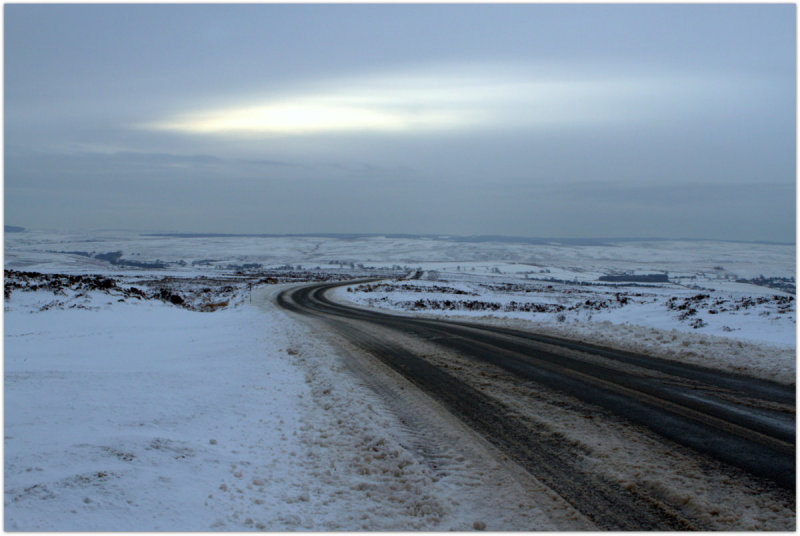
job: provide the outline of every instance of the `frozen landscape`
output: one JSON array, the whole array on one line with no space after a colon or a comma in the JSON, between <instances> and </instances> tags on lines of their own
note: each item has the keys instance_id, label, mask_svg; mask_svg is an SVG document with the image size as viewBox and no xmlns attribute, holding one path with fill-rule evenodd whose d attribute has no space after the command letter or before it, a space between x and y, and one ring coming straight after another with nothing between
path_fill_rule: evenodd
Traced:
<instances>
[{"instance_id":1,"label":"frozen landscape","mask_svg":"<svg viewBox=\"0 0 800 536\"><path fill-rule=\"evenodd\" d=\"M5 490L5 529L62 531L125 530L590 530L591 522L544 486L531 486L489 446L441 415L419 414L431 436L412 426L342 356L347 349L274 305L276 292L304 282L370 278L376 281L339 287L331 295L338 301L399 314L467 319L564 337L794 385L796 379L795 246L778 244L700 241L569 241L478 239L425 236L188 236L106 232L65 234L29 231L5 234ZM688 462L674 479L687 489L687 506L712 529L793 530L795 522L793 495L760 489L757 481L728 482L712 479ZM598 461L613 455L625 431L592 446ZM619 467L620 479L634 481L656 467ZM628 453L649 447L646 433ZM574 440L593 444L598 438L588 433Z\"/></svg>"},{"instance_id":2,"label":"frozen landscape","mask_svg":"<svg viewBox=\"0 0 800 536\"><path fill-rule=\"evenodd\" d=\"M4 529L8 531L796 531L796 379L797 5L783 4L297 4L22 4L4 5Z\"/></svg>"}]
</instances>

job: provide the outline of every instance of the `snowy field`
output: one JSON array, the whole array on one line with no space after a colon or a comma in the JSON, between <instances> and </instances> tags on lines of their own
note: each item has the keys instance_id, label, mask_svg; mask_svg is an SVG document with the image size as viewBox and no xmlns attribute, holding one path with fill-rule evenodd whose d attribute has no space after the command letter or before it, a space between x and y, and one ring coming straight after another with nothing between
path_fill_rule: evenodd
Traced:
<instances>
[{"instance_id":1,"label":"snowy field","mask_svg":"<svg viewBox=\"0 0 800 536\"><path fill-rule=\"evenodd\" d=\"M145 236L129 233L66 234L26 232L5 234L5 268L60 276L6 276L4 317L5 369L5 529L62 531L125 530L473 530L577 530L589 527L583 518L544 490L522 489L509 472L460 439L448 442L448 474L437 471L415 446L415 439L382 400L344 367L337 350L271 304L269 296L293 280L373 276L383 281L336 290L337 299L405 314L454 316L526 328L795 383L795 246L710 242L623 242L601 245L459 242L444 238L204 237ZM655 274L666 275L668 281L618 281ZM769 520L755 520L748 530L767 527Z\"/></svg>"},{"instance_id":2,"label":"snowy field","mask_svg":"<svg viewBox=\"0 0 800 536\"><path fill-rule=\"evenodd\" d=\"M673 277L690 284L693 277L722 278L795 277L795 247L791 245L705 241L650 241L592 242L586 245L540 241L536 243L489 241L466 241L443 237L402 238L373 236L344 238L307 236L285 237L199 236L195 238L145 235L129 232L55 233L36 231L5 234L5 268L46 272L135 270L136 266L125 266L125 262L161 265L161 272L200 273L232 266L257 265L264 268L301 265L308 268L332 266L338 268L360 263L369 267L407 269L423 268L450 272L458 269L478 274L496 275L495 269L530 277L545 274L550 277L573 280L593 280L602 275L617 272L649 273L667 271ZM122 254L116 265L95 256L114 252Z\"/></svg>"}]
</instances>

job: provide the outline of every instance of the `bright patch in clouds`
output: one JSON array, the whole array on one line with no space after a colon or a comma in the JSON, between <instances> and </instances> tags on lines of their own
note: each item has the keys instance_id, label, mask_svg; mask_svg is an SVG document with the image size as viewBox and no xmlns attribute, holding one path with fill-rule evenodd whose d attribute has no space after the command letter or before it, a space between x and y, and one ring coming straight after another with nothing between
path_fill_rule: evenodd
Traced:
<instances>
[{"instance_id":1,"label":"bright patch in clouds","mask_svg":"<svg viewBox=\"0 0 800 536\"><path fill-rule=\"evenodd\" d=\"M196 134L253 134L298 135L337 132L406 132L464 130L480 127L546 127L556 125L576 126L625 121L637 118L676 82L643 78L618 77L602 78L544 75L498 68L457 70L444 68L439 70L352 79L329 84L315 91L190 112L146 124L144 128Z\"/></svg>"},{"instance_id":2,"label":"bright patch in clouds","mask_svg":"<svg viewBox=\"0 0 800 536\"><path fill-rule=\"evenodd\" d=\"M254 133L299 134L340 131L400 131L424 128L453 126L458 123L458 118L444 111L428 110L412 113L388 109L366 103L349 103L321 96L293 99L266 104L227 108L192 114L151 125L157 129L173 130L191 133Z\"/></svg>"}]
</instances>

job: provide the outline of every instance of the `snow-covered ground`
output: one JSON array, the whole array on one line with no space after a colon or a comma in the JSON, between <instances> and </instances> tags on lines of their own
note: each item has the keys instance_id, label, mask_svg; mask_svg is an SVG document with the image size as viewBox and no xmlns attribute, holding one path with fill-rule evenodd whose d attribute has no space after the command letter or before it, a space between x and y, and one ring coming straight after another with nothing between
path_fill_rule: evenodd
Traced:
<instances>
[{"instance_id":1,"label":"snow-covered ground","mask_svg":"<svg viewBox=\"0 0 800 536\"><path fill-rule=\"evenodd\" d=\"M625 242L581 245L556 243L466 242L447 238L205 237L144 236L133 233L6 233L4 268L56 274L94 274L88 279L51 277L42 288L29 289L38 276L6 278L5 323L5 530L473 530L566 530L590 527L582 517L543 489L522 488L509 471L460 435L436 447L447 455L446 471L428 462L413 434L386 403L345 366L337 349L268 301L280 281L371 275L385 279L376 286L337 290L338 299L406 314L447 315L514 326L793 383L795 375L795 246L712 242ZM668 273L669 283L607 282L599 278ZM250 281L263 282L249 299ZM419 270L422 279L398 279Z\"/></svg>"},{"instance_id":2,"label":"snow-covered ground","mask_svg":"<svg viewBox=\"0 0 800 536\"><path fill-rule=\"evenodd\" d=\"M580 516L543 491L531 494L521 489L501 466L453 452L447 475L431 467L413 446L414 440L375 394L344 370L335 350L314 338L308 329L271 305L266 295L281 287L273 284L256 290L253 300L211 313L194 312L160 300L125 299L116 289L75 292L63 288L55 305L52 290L12 291L5 308L5 529L62 531L349 530L472 530L475 526L501 530L562 529L587 526Z\"/></svg>"},{"instance_id":3,"label":"snow-covered ground","mask_svg":"<svg viewBox=\"0 0 800 536\"><path fill-rule=\"evenodd\" d=\"M27 231L5 234L5 267L43 272L133 270L133 267L115 266L96 256L120 251L120 262L163 263L162 272L201 273L233 265L260 264L265 268L288 265L311 268L328 266L347 267L351 263L369 267L457 271L494 276L497 271L531 277L542 276L573 280L594 280L600 275L621 271L644 273L668 271L672 279L684 279L688 285L696 277L724 278L795 277L795 246L789 245L708 241L605 241L583 245L566 242L529 243L502 241L466 241L448 237L354 237L284 236L268 237L250 236L200 236L196 237L158 236L119 231L68 233Z\"/></svg>"}]
</instances>

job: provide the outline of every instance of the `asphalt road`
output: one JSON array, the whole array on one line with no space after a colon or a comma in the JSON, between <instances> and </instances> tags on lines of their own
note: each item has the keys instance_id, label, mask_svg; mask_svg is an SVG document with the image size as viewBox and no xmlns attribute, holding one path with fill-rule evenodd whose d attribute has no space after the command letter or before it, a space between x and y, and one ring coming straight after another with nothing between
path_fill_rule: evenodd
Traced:
<instances>
[{"instance_id":1,"label":"asphalt road","mask_svg":"<svg viewBox=\"0 0 800 536\"><path fill-rule=\"evenodd\" d=\"M701 528L668 504L581 469L580 456L572 446L516 417L503 403L456 378L453 374L398 344L375 335L369 326L392 329L497 367L525 382L534 382L573 397L587 405L609 411L637 425L647 427L668 439L793 490L795 486L795 388L775 383L645 356L514 330L462 322L414 318L358 309L333 302L324 296L328 289L347 283L321 284L286 290L278 296L278 304L293 312L319 318L346 338L411 381L587 516L601 528L623 530L675 530Z\"/></svg>"}]
</instances>

